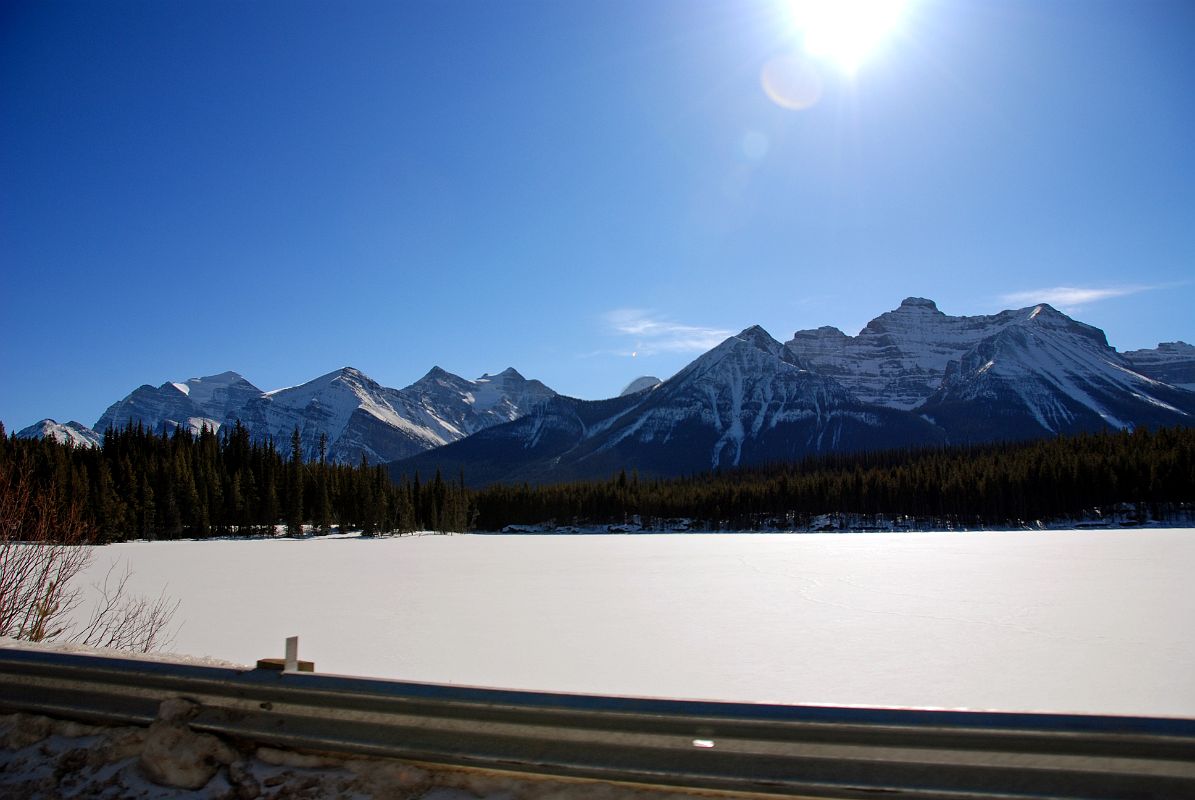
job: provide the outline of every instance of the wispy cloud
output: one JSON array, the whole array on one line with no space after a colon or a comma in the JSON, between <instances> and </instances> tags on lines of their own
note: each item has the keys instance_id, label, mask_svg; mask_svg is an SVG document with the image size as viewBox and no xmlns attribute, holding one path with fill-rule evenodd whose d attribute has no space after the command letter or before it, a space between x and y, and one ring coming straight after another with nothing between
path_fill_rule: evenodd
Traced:
<instances>
[{"instance_id":1,"label":"wispy cloud","mask_svg":"<svg viewBox=\"0 0 1195 800\"><path fill-rule=\"evenodd\" d=\"M1014 305L1024 305L1038 303L1047 303L1065 309L1073 309L1098 301L1141 293L1163 287L1144 285L1131 285L1127 286L1103 288L1075 287L1062 286L1009 293L1000 297L1003 303Z\"/></svg>"},{"instance_id":2,"label":"wispy cloud","mask_svg":"<svg viewBox=\"0 0 1195 800\"><path fill-rule=\"evenodd\" d=\"M603 315L605 323L611 333L634 340L628 354L649 355L661 353L705 352L732 335L733 331L716 328L678 323L648 310L624 308L610 311Z\"/></svg>"}]
</instances>

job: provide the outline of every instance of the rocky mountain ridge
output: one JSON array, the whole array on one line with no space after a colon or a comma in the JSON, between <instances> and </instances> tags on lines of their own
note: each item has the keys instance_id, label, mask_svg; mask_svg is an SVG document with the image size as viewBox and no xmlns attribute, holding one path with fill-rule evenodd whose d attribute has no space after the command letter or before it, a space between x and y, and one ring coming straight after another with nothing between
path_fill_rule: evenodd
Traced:
<instances>
[{"instance_id":1,"label":"rocky mountain ridge","mask_svg":"<svg viewBox=\"0 0 1195 800\"><path fill-rule=\"evenodd\" d=\"M472 482L596 477L627 467L654 474L679 474L832 452L1032 438L1108 428L1189 424L1195 413L1195 348L1183 342L1164 343L1156 349L1117 353L1099 329L1073 319L1045 304L980 316L949 316L928 299L911 297L873 320L855 337L831 327L797 331L785 344L753 325L694 360L666 382L647 375L630 383L619 397L594 402L567 398L511 369L471 381L436 367L404 389L387 388L349 366L294 387L264 392L234 372L138 388L104 412L96 429L141 424L154 430L216 428L239 421L257 438L272 437L282 445L297 427L306 458L318 457L321 436L327 436L327 457L340 462L399 462L396 471L464 469ZM49 420L21 431L20 436L50 436L83 444L100 441L100 434L75 422L62 426Z\"/></svg>"},{"instance_id":2,"label":"rocky mountain ridge","mask_svg":"<svg viewBox=\"0 0 1195 800\"><path fill-rule=\"evenodd\" d=\"M599 478L623 468L650 474L673 475L837 452L1024 439L1107 429L1190 424L1195 415L1195 393L1135 370L1143 362L1159 373L1184 375L1186 345L1122 356L1109 346L1103 332L1043 304L987 316L953 317L943 314L930 299L907 298L898 309L880 315L853 338L833 328L799 331L784 345L756 325L733 336L648 392L628 393L615 400L590 402L559 398L520 420L393 465L395 475L439 468L464 471L473 482Z\"/></svg>"},{"instance_id":3,"label":"rocky mountain ridge","mask_svg":"<svg viewBox=\"0 0 1195 800\"><path fill-rule=\"evenodd\" d=\"M539 381L526 379L513 368L471 381L436 367L418 381L403 389L386 388L355 368L345 367L296 386L264 392L235 372L140 387L107 409L95 426L98 431L138 424L155 431L183 428L195 433L206 427L216 430L239 421L256 440L271 437L282 447L297 427L306 459L319 457L321 437L326 437L327 458L339 463L357 463L362 457L375 464L402 458L457 440L482 429L518 418L536 403L556 394ZM98 442L101 434L90 432Z\"/></svg>"},{"instance_id":4,"label":"rocky mountain ridge","mask_svg":"<svg viewBox=\"0 0 1195 800\"><path fill-rule=\"evenodd\" d=\"M70 444L77 447L98 447L102 442L102 436L92 429L76 421L70 421L66 423L59 423L52 419L46 418L15 433L18 438L29 439L39 439L50 438L62 444Z\"/></svg>"}]
</instances>

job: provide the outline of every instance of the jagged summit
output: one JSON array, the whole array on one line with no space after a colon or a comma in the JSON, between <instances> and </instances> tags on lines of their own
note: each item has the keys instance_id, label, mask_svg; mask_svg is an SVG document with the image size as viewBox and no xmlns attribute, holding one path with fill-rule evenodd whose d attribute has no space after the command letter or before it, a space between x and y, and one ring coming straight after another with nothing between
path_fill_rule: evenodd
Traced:
<instances>
[{"instance_id":1,"label":"jagged summit","mask_svg":"<svg viewBox=\"0 0 1195 800\"><path fill-rule=\"evenodd\" d=\"M401 391L409 393L423 391L433 386L451 387L455 389L460 389L471 382L438 366L434 366L422 377Z\"/></svg>"},{"instance_id":2,"label":"jagged summit","mask_svg":"<svg viewBox=\"0 0 1195 800\"><path fill-rule=\"evenodd\" d=\"M263 392L234 371L181 382L167 382L158 387L143 385L108 409L97 424L101 430L139 424L157 432L182 427L196 433L204 427L216 429L239 420L255 438L286 442L297 427L306 457L317 456L321 435L327 437L329 459L356 464L363 456L373 463L387 462L451 442L483 428L517 418L531 406L554 393L539 381L528 381L513 368L472 382L437 366L402 391L385 387L354 366L344 366L298 385Z\"/></svg>"},{"instance_id":3,"label":"jagged summit","mask_svg":"<svg viewBox=\"0 0 1195 800\"><path fill-rule=\"evenodd\" d=\"M760 325L756 324L746 328L738 334L738 338L748 339L749 340L761 337L766 337L766 339L774 341L773 337Z\"/></svg>"},{"instance_id":4,"label":"jagged summit","mask_svg":"<svg viewBox=\"0 0 1195 800\"><path fill-rule=\"evenodd\" d=\"M739 342L748 344L769 354L777 354L783 350L783 344L770 335L764 328L758 325L752 325L736 335L729 338L711 352L715 352L722 348L735 348Z\"/></svg>"}]
</instances>

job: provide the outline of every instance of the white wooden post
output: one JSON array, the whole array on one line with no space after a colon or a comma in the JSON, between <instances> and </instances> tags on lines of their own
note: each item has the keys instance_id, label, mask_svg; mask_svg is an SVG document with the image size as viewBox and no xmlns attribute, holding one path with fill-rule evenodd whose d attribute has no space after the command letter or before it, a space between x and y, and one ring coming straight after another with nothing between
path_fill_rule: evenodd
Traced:
<instances>
[{"instance_id":1,"label":"white wooden post","mask_svg":"<svg viewBox=\"0 0 1195 800\"><path fill-rule=\"evenodd\" d=\"M298 671L298 636L291 636L286 639L285 650L285 660L284 671L291 672Z\"/></svg>"}]
</instances>

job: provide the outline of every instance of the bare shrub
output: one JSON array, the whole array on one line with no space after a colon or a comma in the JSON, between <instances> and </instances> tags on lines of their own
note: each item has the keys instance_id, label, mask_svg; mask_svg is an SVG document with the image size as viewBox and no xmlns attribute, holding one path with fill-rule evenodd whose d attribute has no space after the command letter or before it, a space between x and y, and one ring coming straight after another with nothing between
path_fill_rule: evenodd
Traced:
<instances>
[{"instance_id":1,"label":"bare shrub","mask_svg":"<svg viewBox=\"0 0 1195 800\"><path fill-rule=\"evenodd\" d=\"M99 590L101 598L87 623L77 629L69 623L73 613L83 599L76 579L92 562L92 530L78 505L64 505L55 490L36 486L25 469L0 468L0 636L32 641L47 641L63 638L82 644L147 652L167 645L171 638L166 632L179 603L161 595L155 600L128 595L127 587L130 574L128 568L113 585L111 568Z\"/></svg>"},{"instance_id":2,"label":"bare shrub","mask_svg":"<svg viewBox=\"0 0 1195 800\"><path fill-rule=\"evenodd\" d=\"M70 642L91 646L122 649L138 652L149 652L167 647L173 640L175 634L170 629L170 624L180 602L169 598L163 593L153 600L145 596L131 596L126 589L132 573L126 562L123 573L113 583L113 573L117 566L114 562L109 568L102 583L95 586L101 596L87 623L69 635Z\"/></svg>"},{"instance_id":3,"label":"bare shrub","mask_svg":"<svg viewBox=\"0 0 1195 800\"><path fill-rule=\"evenodd\" d=\"M27 474L4 471L0 472L0 635L33 641L51 639L61 636L66 630L65 621L80 601L79 588L73 584L76 576L88 566L92 555L86 545L90 531L78 506L63 507L53 490L36 491Z\"/></svg>"}]
</instances>

